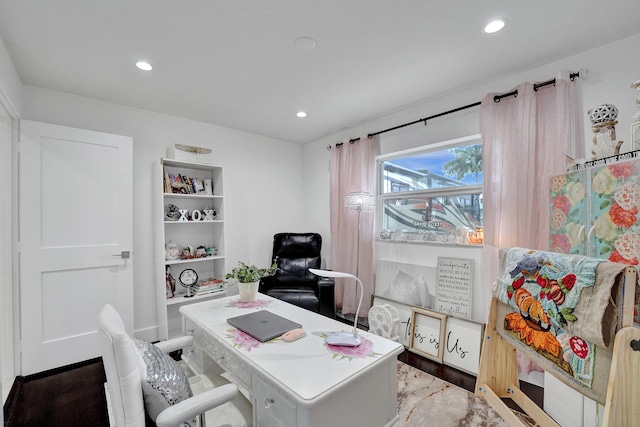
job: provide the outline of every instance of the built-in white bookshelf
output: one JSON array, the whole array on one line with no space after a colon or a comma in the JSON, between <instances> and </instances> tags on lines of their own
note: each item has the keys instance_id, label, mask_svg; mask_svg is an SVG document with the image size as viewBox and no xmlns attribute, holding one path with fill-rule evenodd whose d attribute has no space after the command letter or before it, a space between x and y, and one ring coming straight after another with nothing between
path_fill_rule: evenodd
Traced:
<instances>
[{"instance_id":1,"label":"built-in white bookshelf","mask_svg":"<svg viewBox=\"0 0 640 427\"><path fill-rule=\"evenodd\" d=\"M181 335L182 324L179 310L180 306L227 295L223 288L216 291L206 290L199 286L203 280L213 279L223 280L226 272L224 234L224 210L223 171L221 167L206 164L162 158L154 167L154 186L156 296L157 304L158 338L164 340ZM186 270L193 270L198 276L196 284L189 289L180 284L180 274ZM175 282L175 290L172 297L167 289L167 266ZM179 246L178 252L167 250L167 246ZM172 211L170 205L176 208Z\"/></svg>"}]
</instances>

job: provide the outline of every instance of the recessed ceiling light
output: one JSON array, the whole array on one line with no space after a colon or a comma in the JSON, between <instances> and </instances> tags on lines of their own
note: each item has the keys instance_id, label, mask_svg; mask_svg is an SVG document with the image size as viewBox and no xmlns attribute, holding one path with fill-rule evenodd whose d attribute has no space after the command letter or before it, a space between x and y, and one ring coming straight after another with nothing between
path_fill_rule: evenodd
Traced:
<instances>
[{"instance_id":1,"label":"recessed ceiling light","mask_svg":"<svg viewBox=\"0 0 640 427\"><path fill-rule=\"evenodd\" d=\"M503 18L501 18L492 21L484 27L484 32L489 34L497 32L501 30L506 26L507 20Z\"/></svg>"},{"instance_id":2,"label":"recessed ceiling light","mask_svg":"<svg viewBox=\"0 0 640 427\"><path fill-rule=\"evenodd\" d=\"M295 40L295 46L300 50L304 51L308 51L313 50L316 46L316 41L313 39L309 37L300 37Z\"/></svg>"},{"instance_id":3,"label":"recessed ceiling light","mask_svg":"<svg viewBox=\"0 0 640 427\"><path fill-rule=\"evenodd\" d=\"M307 116L307 113L303 111L299 111L301 112L296 113L296 116L299 118L303 118Z\"/></svg>"},{"instance_id":4,"label":"recessed ceiling light","mask_svg":"<svg viewBox=\"0 0 640 427\"><path fill-rule=\"evenodd\" d=\"M139 61L136 63L136 67L144 71L150 71L154 68L147 62L143 61Z\"/></svg>"}]
</instances>

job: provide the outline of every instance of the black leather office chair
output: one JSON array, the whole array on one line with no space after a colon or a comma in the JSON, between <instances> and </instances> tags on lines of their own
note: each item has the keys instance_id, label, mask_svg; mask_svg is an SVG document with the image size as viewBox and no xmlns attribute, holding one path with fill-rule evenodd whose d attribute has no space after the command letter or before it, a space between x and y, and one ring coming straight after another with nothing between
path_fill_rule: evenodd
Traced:
<instances>
[{"instance_id":1,"label":"black leather office chair","mask_svg":"<svg viewBox=\"0 0 640 427\"><path fill-rule=\"evenodd\" d=\"M333 279L319 277L309 272L309 268L321 269L321 256L322 238L320 234L314 233L279 233L274 235L272 260L276 258L278 269L275 275L261 278L259 288L260 292L276 298L329 317L335 317L335 284Z\"/></svg>"}]
</instances>

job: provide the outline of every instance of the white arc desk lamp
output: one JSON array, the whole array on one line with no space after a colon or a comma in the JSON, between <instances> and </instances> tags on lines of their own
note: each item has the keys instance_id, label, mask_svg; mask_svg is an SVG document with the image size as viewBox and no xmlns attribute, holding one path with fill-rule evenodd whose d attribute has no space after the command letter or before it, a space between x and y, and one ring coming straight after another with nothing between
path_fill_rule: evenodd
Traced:
<instances>
[{"instance_id":1,"label":"white arc desk lamp","mask_svg":"<svg viewBox=\"0 0 640 427\"><path fill-rule=\"evenodd\" d=\"M360 287L360 297L355 317L354 323L353 332L342 331L333 333L326 338L327 344L338 346L348 346L353 347L361 345L361 340L357 333L357 323L358 317L357 315L360 311L363 295L363 284L359 278L351 274L340 272L316 269L309 269L310 272L318 276L325 277L353 279L357 281Z\"/></svg>"}]
</instances>

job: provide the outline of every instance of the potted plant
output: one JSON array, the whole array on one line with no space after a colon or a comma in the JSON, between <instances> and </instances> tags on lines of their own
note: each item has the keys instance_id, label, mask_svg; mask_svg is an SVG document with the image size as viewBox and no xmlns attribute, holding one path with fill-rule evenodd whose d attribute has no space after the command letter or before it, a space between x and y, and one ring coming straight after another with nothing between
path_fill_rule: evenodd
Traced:
<instances>
[{"instance_id":1,"label":"potted plant","mask_svg":"<svg viewBox=\"0 0 640 427\"><path fill-rule=\"evenodd\" d=\"M256 296L258 289L260 278L273 275L277 270L277 257L269 268L259 268L254 265L249 265L241 261L239 261L237 266L224 276L227 280L234 279L238 282L240 298L241 302L251 302L255 301Z\"/></svg>"}]
</instances>

